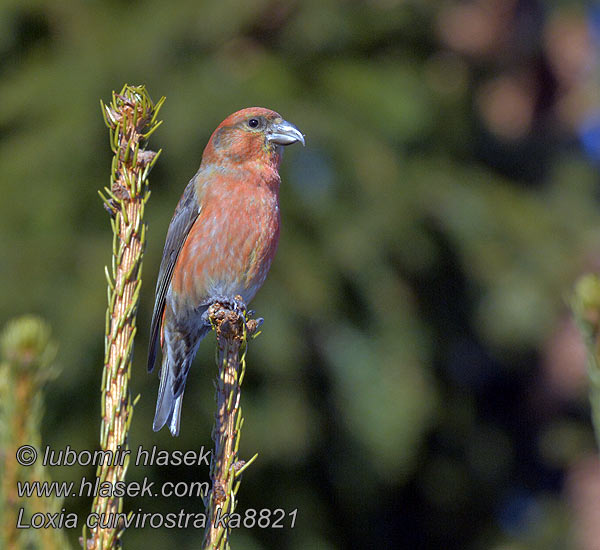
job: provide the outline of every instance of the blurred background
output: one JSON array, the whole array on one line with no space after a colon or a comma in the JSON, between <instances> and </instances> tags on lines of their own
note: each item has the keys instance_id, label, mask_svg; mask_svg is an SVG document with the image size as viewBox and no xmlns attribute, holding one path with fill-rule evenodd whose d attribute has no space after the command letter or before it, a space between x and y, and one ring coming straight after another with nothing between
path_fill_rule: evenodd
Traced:
<instances>
[{"instance_id":1,"label":"blurred background","mask_svg":"<svg viewBox=\"0 0 600 550\"><path fill-rule=\"evenodd\" d=\"M184 450L210 444L215 367L212 339L202 345L187 385L180 438L150 430L158 382L145 366L154 287L168 223L182 190L196 170L209 135L223 118L239 108L256 105L275 109L305 132L308 146L287 148L282 167L280 248L267 282L251 305L265 320L263 333L250 347L243 399L246 420L241 443L242 457L260 455L241 485L240 507L299 509L294 530L236 530L231 538L234 549L430 548L515 550L600 548L600 470L589 415L584 349L567 307L573 283L582 272L600 269L600 225L598 170L600 159L600 6L577 0L467 0L463 1L335 0L216 2L3 0L0 9L0 322L30 311L47 319L60 346L57 361L62 374L47 387L42 439L53 447L98 448L106 285L103 270L110 258L112 231L96 190L108 184L111 154L98 103L124 84L146 84L155 100L167 96L150 148L165 149L151 176L152 196L146 213L149 230L131 391L142 394L133 419L130 445ZM127 530L126 548L197 548L203 533L190 530ZM130 467L128 480L208 480L207 468ZM127 500L124 508L149 512L204 511L200 499L145 499ZM95 475L91 468L51 468L53 480L74 480ZM83 518L91 506L88 499L69 498L63 505ZM74 548L81 531L66 533Z\"/></svg>"}]
</instances>

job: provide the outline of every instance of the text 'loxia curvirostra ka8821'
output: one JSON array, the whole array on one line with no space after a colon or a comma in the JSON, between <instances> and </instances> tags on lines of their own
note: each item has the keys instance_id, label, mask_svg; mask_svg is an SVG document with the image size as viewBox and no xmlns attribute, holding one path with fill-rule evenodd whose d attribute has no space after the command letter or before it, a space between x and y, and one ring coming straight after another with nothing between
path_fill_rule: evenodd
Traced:
<instances>
[{"instance_id":1,"label":"text 'loxia curvirostra ka8821'","mask_svg":"<svg viewBox=\"0 0 600 550\"><path fill-rule=\"evenodd\" d=\"M162 350L160 381L153 429L158 432L167 422L172 435L178 436L183 395L187 376L200 342L211 329L207 314L208 306L216 300L235 304L235 296L240 295L246 305L252 299L265 280L277 248L280 222L279 195L280 176L278 172L283 146L304 141L304 136L294 125L286 121L276 112L262 108L248 108L229 115L213 133L203 153L200 168L188 184L177 206L168 230L157 282L149 348L148 371L154 370L159 336Z\"/></svg>"}]
</instances>

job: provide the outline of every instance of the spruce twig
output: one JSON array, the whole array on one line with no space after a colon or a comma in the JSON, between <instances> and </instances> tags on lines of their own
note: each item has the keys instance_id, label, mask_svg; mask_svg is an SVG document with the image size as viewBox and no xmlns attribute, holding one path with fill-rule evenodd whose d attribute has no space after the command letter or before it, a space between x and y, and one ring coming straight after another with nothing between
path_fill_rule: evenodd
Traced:
<instances>
[{"instance_id":1,"label":"spruce twig","mask_svg":"<svg viewBox=\"0 0 600 550\"><path fill-rule=\"evenodd\" d=\"M595 432L597 444L600 448L600 277L593 274L587 274L580 278L575 287L575 292L571 302L572 311L587 348L588 366L588 374L590 385L590 400L592 415L592 420Z\"/></svg>"},{"instance_id":2,"label":"spruce twig","mask_svg":"<svg viewBox=\"0 0 600 550\"><path fill-rule=\"evenodd\" d=\"M61 529L16 529L19 510L23 509L26 513L24 524L35 513L49 514L61 511L62 499L55 497L41 497L37 495L19 499L17 492L17 482L40 482L49 481L49 477L39 458L29 466L21 465L16 459L16 451L25 444L41 450L41 425L43 414L43 387L46 382L56 377L58 371L52 364L56 355L57 345L50 339L50 327L38 317L26 316L10 322L4 330L0 338L0 516L0 547L9 550L25 549L63 550L70 548Z\"/></svg>"},{"instance_id":3,"label":"spruce twig","mask_svg":"<svg viewBox=\"0 0 600 550\"><path fill-rule=\"evenodd\" d=\"M216 393L217 409L212 436L215 446L211 459L210 475L211 481L211 490L204 500L207 514L207 525L202 548L206 550L229 549L229 541L230 529L224 528L222 522L216 522L217 518L234 512L236 505L236 496L240 484L242 472L255 460L256 455L247 462L238 460L239 437L243 422L242 412L240 404L241 388L245 372L245 356L249 337L256 336L260 321L247 319L246 314L235 311L225 304L215 303L209 307L209 317L217 336L217 360L218 374L216 382ZM240 297L235 298L241 301Z\"/></svg>"},{"instance_id":4,"label":"spruce twig","mask_svg":"<svg viewBox=\"0 0 600 550\"><path fill-rule=\"evenodd\" d=\"M110 130L110 143L114 154L111 173L111 185L100 194L110 215L113 232L112 271L106 270L108 282L108 307L106 317L105 356L102 383L102 420L100 440L102 450L126 451L128 447L128 431L133 412L133 405L129 388L129 382L133 352L133 341L136 331L136 316L141 285L141 276L146 227L143 220L145 206L149 197L148 176L160 153L144 149L146 140L160 125L157 115L165 97L155 105L143 86L125 86L120 93L114 93L110 105L101 104L103 117ZM117 527L94 527L88 535L84 526L83 539L86 550L106 550L120 548L124 528L120 522ZM122 498L95 496L92 509L102 521L114 519L122 510ZM123 464L102 464L98 466L97 477L112 484L124 480L128 464L126 459Z\"/></svg>"}]
</instances>

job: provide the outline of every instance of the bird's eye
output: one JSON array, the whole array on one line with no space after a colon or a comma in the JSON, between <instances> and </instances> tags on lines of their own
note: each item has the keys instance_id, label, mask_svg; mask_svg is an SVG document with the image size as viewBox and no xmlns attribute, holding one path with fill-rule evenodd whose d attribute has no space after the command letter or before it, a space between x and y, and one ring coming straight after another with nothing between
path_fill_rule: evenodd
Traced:
<instances>
[{"instance_id":1,"label":"bird's eye","mask_svg":"<svg viewBox=\"0 0 600 550\"><path fill-rule=\"evenodd\" d=\"M259 125L259 120L255 118L253 118L248 121L248 126L251 128L257 128Z\"/></svg>"}]
</instances>

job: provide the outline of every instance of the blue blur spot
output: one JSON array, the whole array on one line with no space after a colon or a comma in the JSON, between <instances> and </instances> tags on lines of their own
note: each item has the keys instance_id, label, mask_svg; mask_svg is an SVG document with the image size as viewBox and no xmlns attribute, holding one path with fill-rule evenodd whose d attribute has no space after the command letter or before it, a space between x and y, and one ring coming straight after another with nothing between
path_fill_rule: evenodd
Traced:
<instances>
[{"instance_id":1,"label":"blue blur spot","mask_svg":"<svg viewBox=\"0 0 600 550\"><path fill-rule=\"evenodd\" d=\"M600 111L596 111L589 114L579 128L578 132L581 143L586 154L595 161L600 162Z\"/></svg>"},{"instance_id":2,"label":"blue blur spot","mask_svg":"<svg viewBox=\"0 0 600 550\"><path fill-rule=\"evenodd\" d=\"M290 184L297 189L298 195L305 201L314 205L323 204L327 206L330 193L334 185L335 179L331 159L326 156L321 152L313 149L303 149L296 154L290 168Z\"/></svg>"},{"instance_id":3,"label":"blue blur spot","mask_svg":"<svg viewBox=\"0 0 600 550\"><path fill-rule=\"evenodd\" d=\"M541 520L543 514L538 503L530 492L522 489L513 489L501 499L497 511L497 520L501 529L508 535L516 537L526 532L530 532L533 525L538 524Z\"/></svg>"},{"instance_id":4,"label":"blue blur spot","mask_svg":"<svg viewBox=\"0 0 600 550\"><path fill-rule=\"evenodd\" d=\"M600 5L595 5L588 10L588 18L587 18L592 38L596 41L597 44L600 44Z\"/></svg>"}]
</instances>

